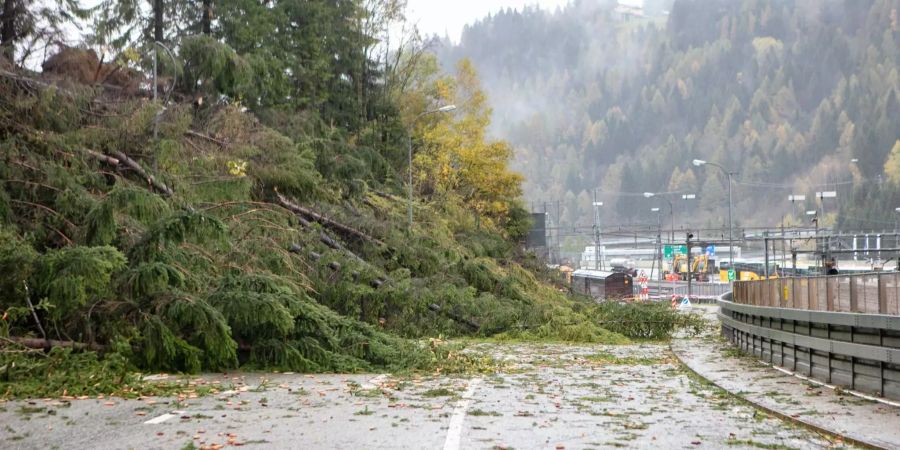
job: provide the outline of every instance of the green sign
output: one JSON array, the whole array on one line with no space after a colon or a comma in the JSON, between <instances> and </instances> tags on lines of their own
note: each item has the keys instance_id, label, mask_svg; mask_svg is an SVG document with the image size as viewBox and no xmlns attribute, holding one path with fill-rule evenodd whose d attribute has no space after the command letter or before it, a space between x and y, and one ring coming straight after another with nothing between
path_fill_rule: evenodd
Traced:
<instances>
[{"instance_id":1,"label":"green sign","mask_svg":"<svg viewBox=\"0 0 900 450\"><path fill-rule=\"evenodd\" d=\"M674 257L674 255L687 255L687 249L686 245L677 246L669 245L664 245L663 251L665 259L670 259Z\"/></svg>"},{"instance_id":2,"label":"green sign","mask_svg":"<svg viewBox=\"0 0 900 450\"><path fill-rule=\"evenodd\" d=\"M735 271L733 269L729 269L728 272L728 281L734 281L736 277Z\"/></svg>"}]
</instances>

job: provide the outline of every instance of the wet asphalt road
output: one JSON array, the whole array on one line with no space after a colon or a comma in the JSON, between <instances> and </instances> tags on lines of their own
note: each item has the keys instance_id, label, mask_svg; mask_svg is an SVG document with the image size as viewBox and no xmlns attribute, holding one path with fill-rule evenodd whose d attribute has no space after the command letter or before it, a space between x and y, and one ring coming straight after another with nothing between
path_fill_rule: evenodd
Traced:
<instances>
[{"instance_id":1,"label":"wet asphalt road","mask_svg":"<svg viewBox=\"0 0 900 450\"><path fill-rule=\"evenodd\" d=\"M690 376L679 366L666 345L574 346L551 344L474 344L470 347L507 362L500 374L470 376L433 376L255 374L207 376L197 380L218 393L193 399L189 392L184 398L121 399L51 400L0 403L0 449L162 449L240 447L253 448L336 448L345 449L408 448L422 449L577 448L834 448L835 443L818 434L765 415Z\"/></svg>"}]
</instances>

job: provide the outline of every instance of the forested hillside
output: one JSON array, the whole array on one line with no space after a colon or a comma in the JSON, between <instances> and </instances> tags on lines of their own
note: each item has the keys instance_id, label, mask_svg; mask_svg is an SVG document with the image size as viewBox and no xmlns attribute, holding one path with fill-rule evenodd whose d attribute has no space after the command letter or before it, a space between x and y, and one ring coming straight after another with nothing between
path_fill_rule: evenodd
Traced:
<instances>
[{"instance_id":1,"label":"forested hillside","mask_svg":"<svg viewBox=\"0 0 900 450\"><path fill-rule=\"evenodd\" d=\"M389 54L375 49L398 14L396 2L327 2L277 1L268 5L220 0L176 6L159 0L149 12L134 3L110 1L91 11L72 11L72 2L37 11L21 0L0 14L16 20L4 23L0 72L0 323L0 397L16 393L15 381L35 381L39 389L75 390L72 384L41 383L71 366L106 376L112 371L36 357L32 351L99 351L119 369L195 371L247 367L310 371L358 371L379 368L432 370L459 356L415 338L463 336L530 336L566 340L620 342L625 339L598 326L588 310L538 278L542 265L518 247L530 223L520 200L520 176L508 170L509 145L486 137L491 113L474 69L465 62L443 74L434 60L410 48ZM72 25L75 15L92 24L76 48L46 38ZM412 225L407 221L407 151L414 146ZM157 48L159 73L154 95L153 54ZM40 72L25 66L40 56ZM50 43L46 58L34 45ZM85 389L103 392L98 380ZM446 105L457 105L454 111L434 112Z\"/></svg>"},{"instance_id":2,"label":"forested hillside","mask_svg":"<svg viewBox=\"0 0 900 450\"><path fill-rule=\"evenodd\" d=\"M515 146L514 166L525 175L525 198L531 202L562 201L562 225L591 224L593 190L598 188L605 223L657 222L648 210L656 204L639 196L643 192L697 193L698 202L683 202L680 195L671 195L680 224L723 226L727 196L726 178L713 167L692 167L692 158L706 159L737 172L735 190L735 224L756 226L801 223L803 211L818 208L812 198L816 191L838 190L838 199L828 199L822 225L872 229L893 228L900 191L900 77L898 73L900 0L683 0L646 2L643 18L617 12L614 1L578 0L559 12L506 10L466 29L458 46L439 41L434 48L445 65L468 56L482 75L489 98L495 106L493 132ZM788 194L807 194L806 205L790 205Z\"/></svg>"}]
</instances>

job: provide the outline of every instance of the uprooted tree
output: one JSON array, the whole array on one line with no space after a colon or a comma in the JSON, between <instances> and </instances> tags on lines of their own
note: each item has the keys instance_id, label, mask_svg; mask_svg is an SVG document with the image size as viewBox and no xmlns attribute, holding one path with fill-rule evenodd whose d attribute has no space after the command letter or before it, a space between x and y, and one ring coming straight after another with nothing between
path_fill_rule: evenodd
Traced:
<instances>
[{"instance_id":1,"label":"uprooted tree","mask_svg":"<svg viewBox=\"0 0 900 450\"><path fill-rule=\"evenodd\" d=\"M403 90L388 90L374 80L374 63L355 52L372 45L354 30L330 29L334 33L354 33L341 50L368 68L349 67L306 28L293 30L292 40L267 42L268 48L249 49L246 32L258 32L256 16L249 25L231 23L223 17L208 36L183 36L174 45L177 62L163 70L179 78L167 102L149 100L145 61L126 59L121 73L141 78L133 90L67 77L65 71L41 75L13 68L0 72L0 282L0 335L4 348L65 348L114 354L143 369L182 371L217 370L241 365L307 371L346 371L430 366L436 357L433 349L410 338L471 335L533 336L594 342L625 340L595 324L582 307L539 280L521 261L538 268L516 246L528 223L518 200L518 177L507 171L508 147L484 141L487 112L483 99L469 111L419 124L417 142L424 146L414 168L423 174L438 173L439 190L419 182L413 230L405 227L406 202L390 192L402 192L406 141L404 95L422 99L430 88L453 80L434 76ZM455 89L433 98L452 100L452 95L480 96L474 72L463 67ZM323 7L315 13L334 22L358 13L359 2L338 2L356 7ZM287 21L297 12L278 2L277 8L253 13ZM283 61L277 57L296 45L309 49ZM498 170L505 175L499 184L485 172ZM362 90L336 86L349 78ZM479 160L477 149L490 149L487 162ZM240 6L217 2L223 10ZM20 353L0 352L4 359Z\"/></svg>"}]
</instances>

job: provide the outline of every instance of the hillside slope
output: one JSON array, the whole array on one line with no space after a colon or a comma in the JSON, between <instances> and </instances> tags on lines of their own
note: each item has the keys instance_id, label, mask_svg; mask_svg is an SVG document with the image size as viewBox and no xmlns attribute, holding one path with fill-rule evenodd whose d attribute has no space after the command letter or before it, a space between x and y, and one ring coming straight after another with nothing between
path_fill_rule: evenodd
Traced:
<instances>
[{"instance_id":1,"label":"hillside slope","mask_svg":"<svg viewBox=\"0 0 900 450\"><path fill-rule=\"evenodd\" d=\"M525 230L513 220L480 226L464 205L453 200L416 202L414 229L406 231L406 201L355 174L379 168L377 157L364 164L366 146L291 115L293 138L264 123L238 104L195 105L187 101L163 104L138 95L22 72L0 72L0 281L0 337L25 346L65 345L123 355L140 369L179 371L220 370L239 366L300 371L349 371L431 367L441 355L414 340L425 337L520 335L593 342L624 342L623 337L600 328L574 301L534 276L541 266L518 251L515 242ZM29 375L14 365L8 367L4 382ZM15 352L0 352L1 358L19 358Z\"/></svg>"}]
</instances>

